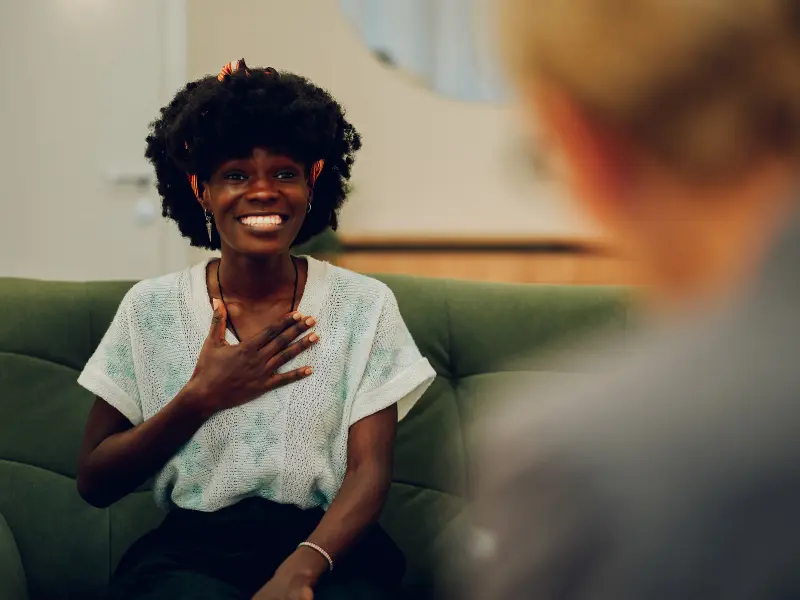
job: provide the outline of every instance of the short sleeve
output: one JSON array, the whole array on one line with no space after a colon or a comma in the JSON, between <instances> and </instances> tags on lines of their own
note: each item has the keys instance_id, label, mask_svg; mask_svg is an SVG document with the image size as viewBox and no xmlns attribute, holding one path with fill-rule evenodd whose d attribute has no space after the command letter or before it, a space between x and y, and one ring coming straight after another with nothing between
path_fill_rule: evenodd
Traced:
<instances>
[{"instance_id":1,"label":"short sleeve","mask_svg":"<svg viewBox=\"0 0 800 600\"><path fill-rule=\"evenodd\" d=\"M142 424L143 416L135 369L133 335L132 337L134 290L130 290L124 298L112 322L94 353L88 361L78 379L79 384L114 407L134 425Z\"/></svg>"},{"instance_id":2,"label":"short sleeve","mask_svg":"<svg viewBox=\"0 0 800 600\"><path fill-rule=\"evenodd\" d=\"M363 376L358 388L350 415L349 425L388 407L398 403L398 419L404 418L430 385L435 377L435 372L427 360L420 353L400 314L395 297L387 288Z\"/></svg>"}]
</instances>

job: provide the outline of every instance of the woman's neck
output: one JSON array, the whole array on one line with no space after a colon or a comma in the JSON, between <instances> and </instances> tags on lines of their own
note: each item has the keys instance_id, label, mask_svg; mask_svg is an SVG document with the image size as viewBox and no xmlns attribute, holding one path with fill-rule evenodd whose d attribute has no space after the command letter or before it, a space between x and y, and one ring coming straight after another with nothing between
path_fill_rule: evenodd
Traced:
<instances>
[{"instance_id":1,"label":"woman's neck","mask_svg":"<svg viewBox=\"0 0 800 600\"><path fill-rule=\"evenodd\" d=\"M223 253L219 266L219 281L227 296L246 300L257 301L273 296L294 281L295 271L292 258L289 253L255 258L240 255L230 252L226 253L223 249Z\"/></svg>"}]
</instances>

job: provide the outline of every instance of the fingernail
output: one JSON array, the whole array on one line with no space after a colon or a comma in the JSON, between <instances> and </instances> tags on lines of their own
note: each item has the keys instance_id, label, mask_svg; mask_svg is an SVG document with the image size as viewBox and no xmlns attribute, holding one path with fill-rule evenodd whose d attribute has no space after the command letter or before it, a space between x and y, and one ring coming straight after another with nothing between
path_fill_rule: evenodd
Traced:
<instances>
[{"instance_id":1,"label":"fingernail","mask_svg":"<svg viewBox=\"0 0 800 600\"><path fill-rule=\"evenodd\" d=\"M305 371L305 375L311 375L313 373L313 369L311 368L307 368Z\"/></svg>"},{"instance_id":2,"label":"fingernail","mask_svg":"<svg viewBox=\"0 0 800 600\"><path fill-rule=\"evenodd\" d=\"M309 336L309 340L311 343L315 343L319 340L319 336L317 334L313 334Z\"/></svg>"},{"instance_id":3,"label":"fingernail","mask_svg":"<svg viewBox=\"0 0 800 600\"><path fill-rule=\"evenodd\" d=\"M296 321L300 321L302 317L302 316L300 313L296 312L292 315L292 318Z\"/></svg>"},{"instance_id":4,"label":"fingernail","mask_svg":"<svg viewBox=\"0 0 800 600\"><path fill-rule=\"evenodd\" d=\"M310 327L311 325L312 327L315 323L315 319L313 317L309 317L311 318L306 319L305 324Z\"/></svg>"},{"instance_id":5,"label":"fingernail","mask_svg":"<svg viewBox=\"0 0 800 600\"><path fill-rule=\"evenodd\" d=\"M212 304L213 310L217 310L218 309L220 304L220 300L216 298L213 298L212 300Z\"/></svg>"}]
</instances>

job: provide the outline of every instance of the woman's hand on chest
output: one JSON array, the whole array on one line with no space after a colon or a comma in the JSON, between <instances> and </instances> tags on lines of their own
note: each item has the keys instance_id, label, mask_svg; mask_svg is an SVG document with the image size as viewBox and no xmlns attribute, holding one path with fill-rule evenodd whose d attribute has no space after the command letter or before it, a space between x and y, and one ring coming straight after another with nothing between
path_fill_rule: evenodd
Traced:
<instances>
[{"instance_id":1,"label":"woman's hand on chest","mask_svg":"<svg viewBox=\"0 0 800 600\"><path fill-rule=\"evenodd\" d=\"M261 396L267 392L300 380L311 375L311 367L303 367L284 373L276 373L280 368L312 346L319 339L315 333L309 333L298 340L297 338L308 331L316 323L314 319L295 312L283 317L257 334L236 345L229 345L225 339L227 314L223 304L216 299L211 328L202 348L188 386L210 415L222 410L241 405Z\"/></svg>"}]
</instances>

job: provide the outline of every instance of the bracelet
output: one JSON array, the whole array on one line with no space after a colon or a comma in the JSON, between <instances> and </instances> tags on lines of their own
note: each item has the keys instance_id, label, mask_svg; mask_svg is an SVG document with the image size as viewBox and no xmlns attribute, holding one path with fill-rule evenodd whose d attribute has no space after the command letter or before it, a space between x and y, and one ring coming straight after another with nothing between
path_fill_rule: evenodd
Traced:
<instances>
[{"instance_id":1,"label":"bracelet","mask_svg":"<svg viewBox=\"0 0 800 600\"><path fill-rule=\"evenodd\" d=\"M304 541L299 544L297 548L305 546L310 548L316 551L324 557L328 563L329 567L329 571L333 571L334 565L333 561L331 557L324 549L317 545L308 541Z\"/></svg>"}]
</instances>

